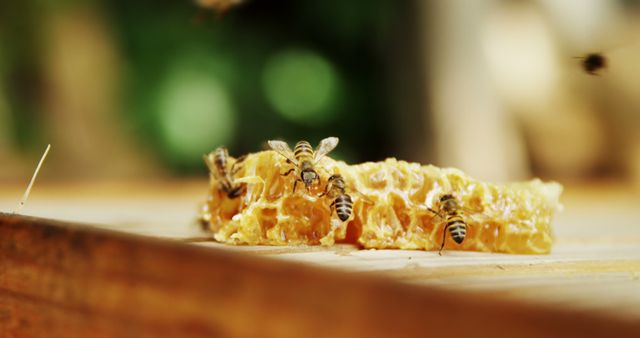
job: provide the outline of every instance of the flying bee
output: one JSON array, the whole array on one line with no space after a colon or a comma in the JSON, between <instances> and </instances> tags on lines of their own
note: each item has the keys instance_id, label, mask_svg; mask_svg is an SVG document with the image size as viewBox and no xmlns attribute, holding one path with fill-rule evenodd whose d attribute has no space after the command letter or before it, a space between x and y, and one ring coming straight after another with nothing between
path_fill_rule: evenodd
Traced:
<instances>
[{"instance_id":1,"label":"flying bee","mask_svg":"<svg viewBox=\"0 0 640 338\"><path fill-rule=\"evenodd\" d=\"M587 73L591 75L598 75L598 71L602 70L607 68L607 59L604 54L600 53L590 53L580 57L575 57L581 60L581 66L583 70Z\"/></svg>"},{"instance_id":2,"label":"flying bee","mask_svg":"<svg viewBox=\"0 0 640 338\"><path fill-rule=\"evenodd\" d=\"M600 49L600 51L586 53L579 56L575 56L574 59L578 59L580 63L580 66L586 74L599 76L601 71L608 69L615 63L620 63L621 61L628 60L624 55L630 56L629 53L634 53L638 51L640 40L635 37L630 36L613 44L609 44L605 49Z\"/></svg>"},{"instance_id":3,"label":"flying bee","mask_svg":"<svg viewBox=\"0 0 640 338\"><path fill-rule=\"evenodd\" d=\"M350 195L346 194L346 185L342 176L338 174L335 174L329 177L325 190L319 197L326 195L333 200L333 201L330 207L333 212L334 208L338 217L343 222L347 220L351 216L353 208L353 202Z\"/></svg>"},{"instance_id":4,"label":"flying bee","mask_svg":"<svg viewBox=\"0 0 640 338\"><path fill-rule=\"evenodd\" d=\"M245 157L243 156L235 160L231 166L229 166L229 157L228 150L224 147L220 147L207 155L204 156L204 160L212 174L217 180L219 185L219 189L225 193L230 200L238 197L244 193L246 186L240 182L237 182L233 177L240 168L239 164L241 164Z\"/></svg>"},{"instance_id":5,"label":"flying bee","mask_svg":"<svg viewBox=\"0 0 640 338\"><path fill-rule=\"evenodd\" d=\"M285 173L280 175L286 176L295 171L299 177L294 181L293 192L295 192L298 182L302 182L308 191L315 180L320 182L320 177L315 167L319 161L323 157L336 147L339 141L338 137L329 137L322 140L314 152L308 141L299 141L292 152L286 142L277 140L268 140L269 147L285 158L287 161L295 166Z\"/></svg>"},{"instance_id":6,"label":"flying bee","mask_svg":"<svg viewBox=\"0 0 640 338\"><path fill-rule=\"evenodd\" d=\"M462 207L459 202L453 194L446 193L441 195L439 198L439 205L436 211L435 209L428 208L428 210L443 220L446 224L443 230L443 238L439 253L441 255L445 245L448 230L453 240L458 244L462 244L466 236L468 225L465 219L468 216L465 212L465 208Z\"/></svg>"},{"instance_id":7,"label":"flying bee","mask_svg":"<svg viewBox=\"0 0 640 338\"><path fill-rule=\"evenodd\" d=\"M241 4L244 0L195 0L196 4L202 8L211 9L215 11L220 16L225 14L229 9L233 7Z\"/></svg>"}]
</instances>

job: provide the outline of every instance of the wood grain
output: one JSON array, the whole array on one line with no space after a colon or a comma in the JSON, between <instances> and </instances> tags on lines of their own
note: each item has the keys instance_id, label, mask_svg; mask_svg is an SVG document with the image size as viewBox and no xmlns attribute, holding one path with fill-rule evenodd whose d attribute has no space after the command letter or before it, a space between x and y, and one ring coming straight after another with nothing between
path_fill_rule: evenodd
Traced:
<instances>
[{"instance_id":1,"label":"wood grain","mask_svg":"<svg viewBox=\"0 0 640 338\"><path fill-rule=\"evenodd\" d=\"M557 239L552 254L539 256L509 255L448 251L441 257L434 252L389 250L361 250L348 244L331 247L235 247L207 241L193 221L206 192L207 181L37 185L23 212L48 218L40 219L0 214L0 337L78 337L166 336L195 337L214 336L338 336L347 337L400 335L445 337L454 336L638 336L640 318L640 194L619 188L568 189L562 200L566 207L553 224ZM13 210L22 193L22 185L0 190L0 210ZM50 218L72 220L76 223L58 223Z\"/></svg>"},{"instance_id":2,"label":"wood grain","mask_svg":"<svg viewBox=\"0 0 640 338\"><path fill-rule=\"evenodd\" d=\"M487 294L459 292L427 285L411 285L371 272L350 272L266 257L252 253L216 248L209 248L91 228L87 226L14 215L0 214L0 332L2 336L33 337L89 336L96 337L207 337L216 336L239 337L360 337L417 336L450 337L458 336L491 337L507 336L530 337L634 336L640 329L640 322L609 318L588 312L503 299Z\"/></svg>"}]
</instances>

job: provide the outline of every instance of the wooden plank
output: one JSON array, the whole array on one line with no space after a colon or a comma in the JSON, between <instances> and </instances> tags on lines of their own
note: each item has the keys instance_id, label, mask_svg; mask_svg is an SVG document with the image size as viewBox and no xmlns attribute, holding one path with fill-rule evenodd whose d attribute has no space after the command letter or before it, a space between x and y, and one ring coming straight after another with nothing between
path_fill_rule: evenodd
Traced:
<instances>
[{"instance_id":1,"label":"wooden plank","mask_svg":"<svg viewBox=\"0 0 640 338\"><path fill-rule=\"evenodd\" d=\"M477 294L534 305L553 306L567 311L590 312L596 316L618 320L640 321L640 226L640 211L635 207L640 200L636 194L616 188L612 189L569 189L563 200L566 207L555 222L557 242L551 255L537 256L504 255L449 251L441 257L432 252L389 250L359 250L355 246L343 245L332 247L241 247L226 246L212 242L194 242L197 246L243 255L248 254L264 256L282 261L341 270L353 274L377 275L415 286L440 289L474 298ZM193 223L198 204L203 198L207 183L203 181L192 182L146 183L106 185L39 186L24 211L29 213L93 223L100 227L149 236L181 240L202 239L203 235ZM20 196L22 187L15 187L13 192L6 189L0 190L0 209L10 210Z\"/></svg>"},{"instance_id":2,"label":"wooden plank","mask_svg":"<svg viewBox=\"0 0 640 338\"><path fill-rule=\"evenodd\" d=\"M640 322L605 317L591 312L514 301L487 294L454 291L428 285L412 285L369 272L351 272L260 256L255 254L217 248L204 248L187 244L96 229L81 225L0 213L0 332L2 336L35 337L39 336L58 337L81 336L108 337L122 336L141 337L173 336L188 337L222 336L237 337L294 337L305 336L360 337L417 336L452 337L464 336L483 337L509 336L528 337L635 336L640 329Z\"/></svg>"},{"instance_id":3,"label":"wooden plank","mask_svg":"<svg viewBox=\"0 0 640 338\"><path fill-rule=\"evenodd\" d=\"M583 309L596 310L606 315L640 320L640 247L636 245L600 246L561 246L554 254L541 256L495 254L449 251L442 257L433 252L390 250L358 250L354 246L342 245L332 248L310 247L231 247L207 241L199 245L242 252L246 251L289 261L295 261L318 266L327 266L352 272L357 271L380 274L407 283L440 287L459 292L471 292L496 295L529 302L551 304L568 309Z\"/></svg>"}]
</instances>

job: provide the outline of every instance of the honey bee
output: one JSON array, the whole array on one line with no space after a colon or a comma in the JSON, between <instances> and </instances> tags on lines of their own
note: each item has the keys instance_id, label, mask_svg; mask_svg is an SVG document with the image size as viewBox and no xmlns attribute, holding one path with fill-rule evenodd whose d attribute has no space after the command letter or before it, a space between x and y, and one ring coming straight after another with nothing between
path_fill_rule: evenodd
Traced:
<instances>
[{"instance_id":1,"label":"honey bee","mask_svg":"<svg viewBox=\"0 0 640 338\"><path fill-rule=\"evenodd\" d=\"M208 167L211 173L217 180L219 185L219 189L225 193L230 200L238 197L243 194L246 188L245 185L235 181L233 177L240 168L239 164L241 164L245 157L243 156L235 160L229 168L229 156L227 148L223 147L220 147L207 155L204 156L204 160Z\"/></svg>"},{"instance_id":2,"label":"honey bee","mask_svg":"<svg viewBox=\"0 0 640 338\"><path fill-rule=\"evenodd\" d=\"M215 11L220 15L222 15L228 11L229 9L242 3L244 0L195 0L197 5L203 8L211 9Z\"/></svg>"},{"instance_id":3,"label":"honey bee","mask_svg":"<svg viewBox=\"0 0 640 338\"><path fill-rule=\"evenodd\" d=\"M462 244L466 236L468 225L465 219L468 216L465 212L465 208L462 207L459 202L453 194L446 193L441 195L439 198L439 206L437 210L428 208L428 210L443 220L446 224L443 230L443 238L439 253L441 256L445 245L448 230L453 240L458 244Z\"/></svg>"},{"instance_id":4,"label":"honey bee","mask_svg":"<svg viewBox=\"0 0 640 338\"><path fill-rule=\"evenodd\" d=\"M308 141L299 141L292 152L286 142L277 140L268 140L269 147L285 158L287 161L295 166L285 173L280 175L286 176L297 170L297 174L299 177L294 181L293 192L295 192L298 182L302 182L308 191L315 180L320 182L320 177L315 168L320 159L336 147L339 141L338 137L329 137L322 140L314 152Z\"/></svg>"},{"instance_id":5,"label":"honey bee","mask_svg":"<svg viewBox=\"0 0 640 338\"><path fill-rule=\"evenodd\" d=\"M576 57L581 60L581 66L585 72L591 75L598 75L598 71L607 68L607 59L604 54L600 53L590 53L581 57Z\"/></svg>"},{"instance_id":6,"label":"honey bee","mask_svg":"<svg viewBox=\"0 0 640 338\"><path fill-rule=\"evenodd\" d=\"M335 174L329 177L325 190L319 197L326 195L333 200L333 201L330 207L333 212L334 208L338 217L343 222L347 220L351 216L353 208L353 202L350 195L346 194L346 186L344 180L341 175Z\"/></svg>"}]
</instances>

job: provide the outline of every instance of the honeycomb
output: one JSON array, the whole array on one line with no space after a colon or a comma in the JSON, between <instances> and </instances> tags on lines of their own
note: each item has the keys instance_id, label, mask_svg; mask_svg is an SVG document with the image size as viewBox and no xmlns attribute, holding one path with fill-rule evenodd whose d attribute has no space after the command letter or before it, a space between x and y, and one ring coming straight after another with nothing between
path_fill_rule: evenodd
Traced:
<instances>
[{"instance_id":1,"label":"honeycomb","mask_svg":"<svg viewBox=\"0 0 640 338\"><path fill-rule=\"evenodd\" d=\"M390 158L383 161L349 165L325 156L318 165L322 183L312 186L308 191L299 183L295 194L292 189L297 175L281 176L292 166L277 153L271 150L248 154L236 176L236 182L245 181L246 189L240 197L230 200L219 188L218 182L212 172L209 194L200 214L203 224L217 241L237 245L332 245L336 243L353 243L365 248L439 250L443 239L445 222L427 208L437 209L440 195L447 193L455 194L464 211L467 233L465 240L459 245L447 234L445 249L522 254L544 254L550 252L553 241L551 223L555 212L562 207L558 201L563 187L556 182L544 183L538 179L500 186L479 181L469 177L459 170L405 162ZM345 179L348 194L354 199L352 216L343 223L330 208L331 198L319 196L325 187L326 181L331 174L341 174Z\"/></svg>"}]
</instances>

